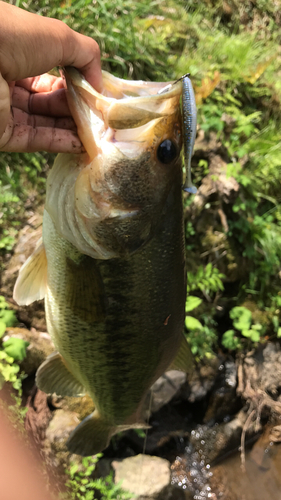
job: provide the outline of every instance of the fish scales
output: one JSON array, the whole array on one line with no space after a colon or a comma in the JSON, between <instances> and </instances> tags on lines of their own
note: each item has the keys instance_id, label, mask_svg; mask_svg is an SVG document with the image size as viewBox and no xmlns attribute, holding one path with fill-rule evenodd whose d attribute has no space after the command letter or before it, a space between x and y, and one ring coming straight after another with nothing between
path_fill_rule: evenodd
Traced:
<instances>
[{"instance_id":1,"label":"fish scales","mask_svg":"<svg viewBox=\"0 0 281 500\"><path fill-rule=\"evenodd\" d=\"M181 340L181 326L183 321L185 281L183 247L182 219L178 216L179 210L175 203L181 204L180 182L176 193L171 192L160 223L154 237L142 250L125 259L94 260L75 251L74 247L70 249L75 263L61 251L61 245L65 246L65 240L61 239L54 228L50 229L51 221L44 220L45 240L49 240L46 245L47 257L51 271L48 281L50 290L46 303L46 312L51 326L55 347L69 364L75 364L73 372L92 397L98 401L98 409L114 422L118 424L131 415L133 409L140 400L140 397L163 372L163 365L170 364L177 353ZM87 288L87 303L80 304L85 280L80 283L79 276L84 277L81 267L85 269L90 279ZM160 343L169 350L169 359L161 359ZM69 286L71 274L76 286ZM57 327L53 316L61 318ZM178 334L176 339L171 334L175 329ZM167 326L164 320L171 314ZM132 385L131 380L138 380L137 385ZM95 352L99 352L99 359L95 359ZM151 310L156 311L151 321ZM53 270L53 264L57 267L57 274ZM83 330L83 343L79 334ZM74 324L70 325L69 321L75 319ZM66 296L68 289L71 297ZM145 348L149 343L149 351ZM67 283L63 282L66 275Z\"/></svg>"},{"instance_id":2,"label":"fish scales","mask_svg":"<svg viewBox=\"0 0 281 500\"><path fill-rule=\"evenodd\" d=\"M14 296L18 303L27 304L44 296L47 326L57 350L39 368L36 378L39 388L48 393L77 396L87 392L94 401L96 411L83 420L71 434L67 444L70 452L91 456L109 445L110 437L121 430L146 426L143 417L143 404L148 390L161 374L171 366L188 371L193 362L183 333L186 282L182 201L181 197L182 169L180 156L181 142L181 118L179 108L181 82L162 96L156 93L167 84L123 81L104 73L104 95L99 94L72 68L66 70L70 106L86 151L83 155L59 155L47 180L47 193L43 224L43 240L21 270L15 288ZM129 90L135 97L126 97Z\"/></svg>"}]
</instances>

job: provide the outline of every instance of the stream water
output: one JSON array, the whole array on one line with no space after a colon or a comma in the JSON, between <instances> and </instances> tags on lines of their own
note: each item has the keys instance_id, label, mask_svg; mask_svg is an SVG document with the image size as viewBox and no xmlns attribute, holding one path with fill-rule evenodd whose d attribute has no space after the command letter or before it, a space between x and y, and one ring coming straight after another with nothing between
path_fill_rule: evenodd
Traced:
<instances>
[{"instance_id":1,"label":"stream water","mask_svg":"<svg viewBox=\"0 0 281 500\"><path fill-rule=\"evenodd\" d=\"M172 465L172 483L177 485L185 491L187 500L281 500L281 444L274 442L270 438L268 429L246 453L244 470L241 466L241 458L239 450L215 465L210 464L205 449L207 445L201 438L201 448L197 451L190 445L185 448L184 454L178 456ZM197 434L200 440L200 432L192 431Z\"/></svg>"}]
</instances>

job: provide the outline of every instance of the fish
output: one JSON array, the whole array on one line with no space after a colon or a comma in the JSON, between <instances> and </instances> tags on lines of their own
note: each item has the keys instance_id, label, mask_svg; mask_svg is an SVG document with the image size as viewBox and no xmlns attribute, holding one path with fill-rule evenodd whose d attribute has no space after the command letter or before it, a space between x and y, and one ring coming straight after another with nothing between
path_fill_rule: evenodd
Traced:
<instances>
[{"instance_id":1,"label":"fish","mask_svg":"<svg viewBox=\"0 0 281 500\"><path fill-rule=\"evenodd\" d=\"M40 366L36 375L36 386L47 394L54 393L60 396L80 396L86 393L92 398L95 408L70 434L67 443L69 452L84 456L94 455L107 447L112 436L121 431L134 428L147 428L143 409L147 394L155 381L168 369L177 369L189 372L192 368L192 354L183 332L185 314L186 280L182 190L182 122L180 104L182 81L178 82L163 93L158 92L168 84L159 82L126 81L103 71L103 90L99 94L75 68L69 67L64 69L67 88L67 100L85 151L79 155L59 154L48 176L42 238L20 271L14 289L14 300L23 306L44 298L47 327L56 349Z\"/></svg>"}]
</instances>

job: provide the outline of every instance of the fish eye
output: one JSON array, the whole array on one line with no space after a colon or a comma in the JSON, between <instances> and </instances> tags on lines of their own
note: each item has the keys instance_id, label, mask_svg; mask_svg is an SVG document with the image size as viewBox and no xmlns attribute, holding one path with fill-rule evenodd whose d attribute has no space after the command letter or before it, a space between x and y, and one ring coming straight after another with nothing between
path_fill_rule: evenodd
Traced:
<instances>
[{"instance_id":1,"label":"fish eye","mask_svg":"<svg viewBox=\"0 0 281 500\"><path fill-rule=\"evenodd\" d=\"M166 139L158 146L157 153L157 157L160 162L164 164L168 164L170 163L176 158L178 154L178 150L176 146L171 140L167 139Z\"/></svg>"}]
</instances>

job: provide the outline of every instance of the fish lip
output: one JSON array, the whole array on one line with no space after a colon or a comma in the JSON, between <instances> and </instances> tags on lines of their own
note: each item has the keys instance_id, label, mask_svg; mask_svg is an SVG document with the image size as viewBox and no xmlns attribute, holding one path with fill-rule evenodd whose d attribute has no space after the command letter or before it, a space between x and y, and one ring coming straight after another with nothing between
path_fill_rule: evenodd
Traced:
<instances>
[{"instance_id":1,"label":"fish lip","mask_svg":"<svg viewBox=\"0 0 281 500\"><path fill-rule=\"evenodd\" d=\"M86 80L78 70L72 67L65 67L63 71L67 86L67 98L70 110L76 124L79 137L91 159L93 159L103 152L102 144L110 144L111 150L116 149L118 143L132 142L141 143L139 134L143 134L155 120L161 120L173 115L177 112L182 91L182 82L174 83L170 89L162 94L157 93L163 88L167 87L167 82L155 82L131 81L123 80L103 71L103 88L102 93L97 92ZM115 135L117 131L119 135L117 140ZM133 90L134 96L129 95ZM112 133L106 134L109 129Z\"/></svg>"},{"instance_id":2,"label":"fish lip","mask_svg":"<svg viewBox=\"0 0 281 500\"><path fill-rule=\"evenodd\" d=\"M176 96L182 93L182 81L158 82L147 82L140 80L125 80L114 76L106 71L102 70L104 88L102 93L97 92L86 80L78 70L70 65L62 68L61 74L65 79L68 87L68 82L77 87L83 88L96 97L108 102L108 104L126 98L135 103L142 102L151 102L152 98L157 101L166 100L171 97ZM162 94L158 92L169 85L171 85L171 89Z\"/></svg>"}]
</instances>

